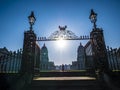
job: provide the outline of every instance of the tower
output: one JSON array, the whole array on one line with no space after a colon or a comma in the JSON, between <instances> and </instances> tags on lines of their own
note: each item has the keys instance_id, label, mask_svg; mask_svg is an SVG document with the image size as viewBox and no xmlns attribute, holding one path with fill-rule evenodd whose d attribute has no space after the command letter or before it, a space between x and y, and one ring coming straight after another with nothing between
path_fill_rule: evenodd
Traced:
<instances>
[{"instance_id":1,"label":"tower","mask_svg":"<svg viewBox=\"0 0 120 90\"><path fill-rule=\"evenodd\" d=\"M41 49L41 54L40 65L40 69L43 70L48 70L49 62L48 54L48 50L45 44L44 44L42 48Z\"/></svg>"},{"instance_id":2,"label":"tower","mask_svg":"<svg viewBox=\"0 0 120 90\"><path fill-rule=\"evenodd\" d=\"M78 68L80 70L84 70L85 68L85 51L83 46L80 42L80 44L77 51L77 56Z\"/></svg>"}]
</instances>

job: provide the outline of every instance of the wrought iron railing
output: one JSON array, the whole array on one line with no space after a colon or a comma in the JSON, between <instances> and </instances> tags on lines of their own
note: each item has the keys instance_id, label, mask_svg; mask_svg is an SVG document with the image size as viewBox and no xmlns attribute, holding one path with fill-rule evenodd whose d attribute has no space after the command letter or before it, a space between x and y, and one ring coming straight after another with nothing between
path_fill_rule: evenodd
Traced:
<instances>
[{"instance_id":1,"label":"wrought iron railing","mask_svg":"<svg viewBox=\"0 0 120 90\"><path fill-rule=\"evenodd\" d=\"M1 56L0 59L0 73L18 73L20 70L21 63L22 57L22 52L18 50L17 52L13 51L15 52L9 52L9 54Z\"/></svg>"},{"instance_id":2,"label":"wrought iron railing","mask_svg":"<svg viewBox=\"0 0 120 90\"><path fill-rule=\"evenodd\" d=\"M120 55L119 49L115 48L115 49L107 47L107 53L109 65L109 69L113 71L115 71L120 70L120 58L119 53Z\"/></svg>"}]
</instances>

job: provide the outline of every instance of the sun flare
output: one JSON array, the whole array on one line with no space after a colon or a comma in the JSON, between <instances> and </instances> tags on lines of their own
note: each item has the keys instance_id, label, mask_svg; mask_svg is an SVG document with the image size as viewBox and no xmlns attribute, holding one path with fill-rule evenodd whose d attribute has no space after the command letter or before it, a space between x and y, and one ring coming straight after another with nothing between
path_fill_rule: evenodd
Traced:
<instances>
[{"instance_id":1,"label":"sun flare","mask_svg":"<svg viewBox=\"0 0 120 90\"><path fill-rule=\"evenodd\" d=\"M62 39L59 39L56 43L59 49L60 48L65 48L66 46L66 41Z\"/></svg>"}]
</instances>

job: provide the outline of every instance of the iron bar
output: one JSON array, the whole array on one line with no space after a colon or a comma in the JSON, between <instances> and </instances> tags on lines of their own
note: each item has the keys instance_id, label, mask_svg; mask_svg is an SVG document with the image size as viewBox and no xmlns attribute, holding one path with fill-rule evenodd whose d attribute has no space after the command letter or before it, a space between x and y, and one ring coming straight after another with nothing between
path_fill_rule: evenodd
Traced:
<instances>
[{"instance_id":1,"label":"iron bar","mask_svg":"<svg viewBox=\"0 0 120 90\"><path fill-rule=\"evenodd\" d=\"M61 39L37 39L36 41L57 41ZM89 40L93 38L76 38L74 39L63 39L62 40Z\"/></svg>"}]
</instances>

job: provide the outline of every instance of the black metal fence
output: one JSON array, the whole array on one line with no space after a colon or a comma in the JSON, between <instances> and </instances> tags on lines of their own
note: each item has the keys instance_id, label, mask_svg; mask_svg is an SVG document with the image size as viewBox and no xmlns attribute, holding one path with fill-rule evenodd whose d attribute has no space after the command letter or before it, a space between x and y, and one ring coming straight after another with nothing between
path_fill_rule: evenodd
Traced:
<instances>
[{"instance_id":1,"label":"black metal fence","mask_svg":"<svg viewBox=\"0 0 120 90\"><path fill-rule=\"evenodd\" d=\"M16 51L12 52L9 52L9 54L4 55L0 57L0 73L18 73L20 71L22 56L22 51L21 50L17 50L17 53ZM110 47L107 47L107 53L109 65L109 69L112 70L117 71L115 70L120 70L120 48L118 49L116 48L114 49Z\"/></svg>"},{"instance_id":2,"label":"black metal fence","mask_svg":"<svg viewBox=\"0 0 120 90\"><path fill-rule=\"evenodd\" d=\"M12 52L11 51L7 54L0 57L0 73L18 73L20 70L21 63L22 57L22 51L21 50L17 50L17 53L16 51Z\"/></svg>"},{"instance_id":3,"label":"black metal fence","mask_svg":"<svg viewBox=\"0 0 120 90\"><path fill-rule=\"evenodd\" d=\"M120 48L118 49L116 48L114 49L110 47L107 47L107 52L109 65L109 69L115 71L120 70Z\"/></svg>"}]
</instances>

